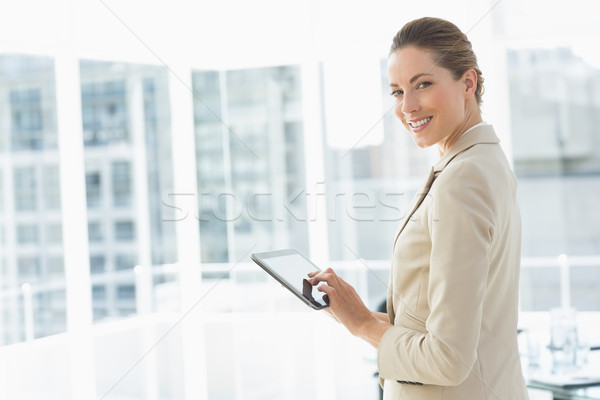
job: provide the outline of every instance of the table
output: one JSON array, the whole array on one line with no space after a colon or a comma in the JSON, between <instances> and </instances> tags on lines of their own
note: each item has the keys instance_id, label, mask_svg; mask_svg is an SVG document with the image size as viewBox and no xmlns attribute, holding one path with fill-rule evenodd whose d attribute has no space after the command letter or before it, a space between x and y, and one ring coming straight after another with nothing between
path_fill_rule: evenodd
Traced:
<instances>
[{"instance_id":1,"label":"table","mask_svg":"<svg viewBox=\"0 0 600 400\"><path fill-rule=\"evenodd\" d=\"M530 380L528 377L533 375L532 371L524 371L526 376L527 385L529 388L545 390L551 392L554 400L600 400L600 384L596 384L587 386L577 386L565 387L552 385ZM597 375L600 370L600 351L595 350L589 353L587 371L593 372L593 375ZM546 358L542 363L541 369L547 372L549 365L549 359Z\"/></svg>"},{"instance_id":2,"label":"table","mask_svg":"<svg viewBox=\"0 0 600 400\"><path fill-rule=\"evenodd\" d=\"M547 385L535 382L528 381L526 385L530 388L546 390L552 392L553 398L555 400L600 400L600 385L597 385L584 387L566 388L558 386Z\"/></svg>"}]
</instances>

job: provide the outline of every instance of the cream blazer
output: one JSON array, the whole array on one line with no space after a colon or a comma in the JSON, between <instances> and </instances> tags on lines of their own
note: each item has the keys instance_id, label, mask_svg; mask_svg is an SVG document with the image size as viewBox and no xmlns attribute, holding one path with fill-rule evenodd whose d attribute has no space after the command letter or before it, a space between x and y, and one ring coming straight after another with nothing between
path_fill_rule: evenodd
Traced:
<instances>
[{"instance_id":1,"label":"cream blazer","mask_svg":"<svg viewBox=\"0 0 600 400\"><path fill-rule=\"evenodd\" d=\"M437 400L520 400L529 398L522 374L517 345L518 296L521 241L521 221L516 199L516 179L499 144L499 140L490 124L475 128L459 138L433 168L423 190L417 194L395 240L387 303L390 322L394 325L382 337L378 351L378 368L384 391L384 399Z\"/></svg>"}]
</instances>

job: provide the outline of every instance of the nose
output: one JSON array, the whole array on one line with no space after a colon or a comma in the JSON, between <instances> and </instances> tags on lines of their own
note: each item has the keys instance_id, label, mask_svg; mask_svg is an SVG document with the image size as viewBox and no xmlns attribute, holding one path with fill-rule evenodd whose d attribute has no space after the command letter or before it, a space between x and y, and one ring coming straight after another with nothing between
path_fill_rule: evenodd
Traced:
<instances>
[{"instance_id":1,"label":"nose","mask_svg":"<svg viewBox=\"0 0 600 400\"><path fill-rule=\"evenodd\" d=\"M419 110L418 99L412 93L406 92L403 96L399 109L403 115L399 115L400 118L405 115L409 115Z\"/></svg>"}]
</instances>

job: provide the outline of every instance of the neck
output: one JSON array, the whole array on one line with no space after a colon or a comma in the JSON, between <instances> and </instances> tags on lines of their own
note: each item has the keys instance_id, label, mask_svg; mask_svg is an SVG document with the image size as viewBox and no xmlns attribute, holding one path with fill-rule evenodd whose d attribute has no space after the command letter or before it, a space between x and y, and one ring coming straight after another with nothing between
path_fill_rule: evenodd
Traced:
<instances>
[{"instance_id":1,"label":"neck","mask_svg":"<svg viewBox=\"0 0 600 400\"><path fill-rule=\"evenodd\" d=\"M457 128L453 133L447 136L445 140L440 141L438 144L438 150L441 158L447 150L450 149L453 144L469 129L482 121L481 113L477 104L475 104L475 107L471 107L471 109L466 111L465 119Z\"/></svg>"}]
</instances>

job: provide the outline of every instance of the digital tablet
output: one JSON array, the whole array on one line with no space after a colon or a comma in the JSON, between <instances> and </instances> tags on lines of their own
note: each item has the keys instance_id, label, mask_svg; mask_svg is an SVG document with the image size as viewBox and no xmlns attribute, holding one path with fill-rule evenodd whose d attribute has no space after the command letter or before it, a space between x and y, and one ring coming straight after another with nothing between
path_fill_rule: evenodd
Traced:
<instances>
[{"instance_id":1,"label":"digital tablet","mask_svg":"<svg viewBox=\"0 0 600 400\"><path fill-rule=\"evenodd\" d=\"M318 310L329 306L323 297L325 294L319 291L308 282L308 272L320 271L320 269L305 256L295 249L285 249L258 253L253 253L250 258L285 287L310 307Z\"/></svg>"}]
</instances>

